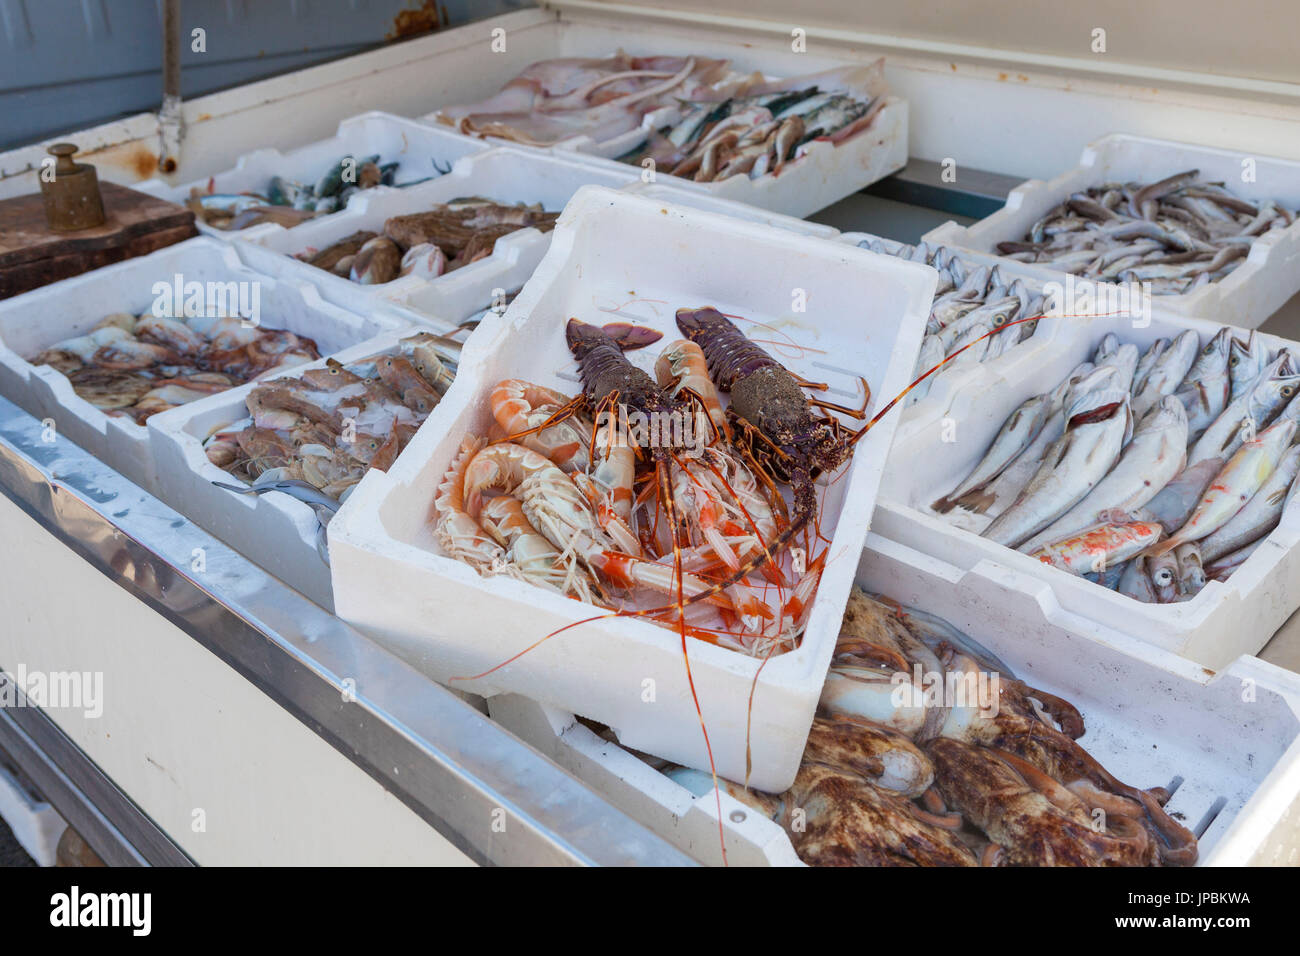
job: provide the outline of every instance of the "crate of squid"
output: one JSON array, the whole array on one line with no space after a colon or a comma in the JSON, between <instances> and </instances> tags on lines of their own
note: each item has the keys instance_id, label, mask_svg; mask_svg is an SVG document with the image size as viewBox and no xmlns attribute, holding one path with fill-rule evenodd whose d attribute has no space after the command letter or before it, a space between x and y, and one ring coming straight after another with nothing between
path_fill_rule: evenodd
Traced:
<instances>
[{"instance_id":1,"label":"crate of squid","mask_svg":"<svg viewBox=\"0 0 1300 956\"><path fill-rule=\"evenodd\" d=\"M521 693L616 727L625 744L687 764L742 775L748 759L756 782L780 789L792 780L828 661L853 568L833 556L860 550L896 419L890 414L864 432L864 422L906 386L934 285L931 271L821 238L591 186L566 206L546 258L503 316L489 316L474 335L453 385L399 462L384 475L369 473L330 525L329 546L336 612L442 682L480 694ZM768 449L777 425L759 412L779 409L801 432L778 457ZM747 702L755 697L753 748L746 752Z\"/></svg>"},{"instance_id":2,"label":"crate of squid","mask_svg":"<svg viewBox=\"0 0 1300 956\"><path fill-rule=\"evenodd\" d=\"M1032 597L1050 622L1093 638L1123 632L1216 669L1261 648L1300 604L1300 510L1292 507L1300 450L1293 442L1300 412L1300 345L1271 335L1164 312L1158 307L1146 314L1043 318L1061 324L1052 340L1023 346L1022 358L993 383L970 382L956 391L948 407L923 409L898 436L883 487L875 525L880 534L960 568L964 586L985 588L993 602L1010 589ZM1020 601L1007 601L1007 625L1012 628Z\"/></svg>"},{"instance_id":3,"label":"crate of squid","mask_svg":"<svg viewBox=\"0 0 1300 956\"><path fill-rule=\"evenodd\" d=\"M959 584L959 569L874 534L868 536L800 768L791 787L773 792L630 750L605 726L512 693L487 701L493 718L565 767L624 811L704 864L755 866L1168 866L1283 865L1296 850L1283 836L1289 809L1300 789L1300 677L1252 657L1241 657L1217 674L1123 633L1090 641L1050 622L1032 599L1020 594L1015 630L985 591Z\"/></svg>"},{"instance_id":4,"label":"crate of squid","mask_svg":"<svg viewBox=\"0 0 1300 956\"><path fill-rule=\"evenodd\" d=\"M358 313L328 302L294 270L269 261L260 270L243 263L230 243L201 237L14 297L0 304L0 393L46 423L51 440L69 439L151 493L158 494L158 475L150 431L194 402L319 359L385 331L406 327L408 321L378 309Z\"/></svg>"}]
</instances>

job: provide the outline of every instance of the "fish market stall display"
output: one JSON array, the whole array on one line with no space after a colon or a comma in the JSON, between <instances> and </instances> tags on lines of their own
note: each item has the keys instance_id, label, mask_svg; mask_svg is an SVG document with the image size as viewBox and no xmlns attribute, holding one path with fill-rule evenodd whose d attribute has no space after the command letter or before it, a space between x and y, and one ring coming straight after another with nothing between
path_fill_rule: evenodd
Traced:
<instances>
[{"instance_id":1,"label":"fish market stall display","mask_svg":"<svg viewBox=\"0 0 1300 956\"><path fill-rule=\"evenodd\" d=\"M537 147L576 150L701 186L719 194L792 215L807 215L902 167L906 162L906 103L888 94L882 59L868 65L840 66L796 77L774 78L761 71L746 71L730 60L699 57L633 57L621 52L603 59L564 58L533 63L485 102L444 107L427 118L468 134Z\"/></svg>"},{"instance_id":2,"label":"fish market stall display","mask_svg":"<svg viewBox=\"0 0 1300 956\"><path fill-rule=\"evenodd\" d=\"M432 279L490 256L498 239L520 229L532 227L544 233L552 229L558 214L545 212L540 205L508 205L477 197L434 206L429 210L392 217L384 222L382 232L358 231L317 252L297 254L304 262L363 285L381 285L407 274Z\"/></svg>"},{"instance_id":3,"label":"fish market stall display","mask_svg":"<svg viewBox=\"0 0 1300 956\"><path fill-rule=\"evenodd\" d=\"M625 166L598 170L572 155L555 155L500 146L461 158L448 175L402 190L374 189L354 198L346 211L287 230L275 226L249 234L249 242L237 243L241 258L252 266L291 259L306 280L318 286L324 297L352 310L364 310L377 301L407 302L438 321L456 321L471 315L500 291L520 288L548 247L555 218L576 190L589 182L619 188L639 178Z\"/></svg>"},{"instance_id":4,"label":"fish market stall display","mask_svg":"<svg viewBox=\"0 0 1300 956\"><path fill-rule=\"evenodd\" d=\"M870 237L857 240L858 247L931 266L939 273L939 281L915 371L918 383L907 396L909 406L926 398L934 382L979 362L992 362L1035 334L1046 300L1036 289L1042 284L1019 277L1004 279L999 266L979 264L943 246L931 246L923 240L914 246ZM844 241L851 241L856 237L846 234Z\"/></svg>"},{"instance_id":5,"label":"fish market stall display","mask_svg":"<svg viewBox=\"0 0 1300 956\"><path fill-rule=\"evenodd\" d=\"M950 222L925 234L928 241L997 255L1029 265L1047 278L1071 276L1101 284L1139 284L1166 307L1187 315L1208 316L1246 328L1258 326L1300 288L1300 274L1293 268L1300 242L1295 213L1300 206L1300 162L1253 156L1250 177L1244 173L1240 153L1116 134L1087 147L1079 167L1049 182L1029 181L1012 192L1004 209L966 228Z\"/></svg>"},{"instance_id":6,"label":"fish market stall display","mask_svg":"<svg viewBox=\"0 0 1300 956\"><path fill-rule=\"evenodd\" d=\"M42 420L50 420L53 433L76 443L152 493L159 489L148 428L191 403L264 376L271 376L408 323L379 309L362 316L322 301L314 288L283 274L287 271L271 262L266 270L246 267L229 243L201 237L13 298L0 305L0 393Z\"/></svg>"},{"instance_id":7,"label":"fish market stall display","mask_svg":"<svg viewBox=\"0 0 1300 956\"><path fill-rule=\"evenodd\" d=\"M832 556L859 547L892 415L870 422L906 384L933 282L932 272L839 244L591 186L579 192L561 215L549 255L503 316L485 317L467 348L456 382L402 457L386 474L369 473L331 523L329 541L336 608L431 676L472 693L520 692L549 699L618 728L630 745L700 767L743 776L748 742L754 780L783 788L793 775L831 649L824 622L837 620L851 569ZM808 291L808 314L782 311L796 275ZM368 597L377 580L419 599L376 603ZM647 714L635 689L651 679L659 706ZM719 251L719 258L695 255L699 242ZM431 600L441 609L434 621L422 609Z\"/></svg>"},{"instance_id":8,"label":"fish market stall display","mask_svg":"<svg viewBox=\"0 0 1300 956\"><path fill-rule=\"evenodd\" d=\"M137 185L140 190L188 205L209 234L228 234L272 222L289 229L304 221L345 209L352 196L380 185L402 187L418 184L449 172L455 160L485 147L443 130L402 117L372 111L342 121L335 136L284 153L271 148L242 155L234 168L176 187L157 179Z\"/></svg>"},{"instance_id":9,"label":"fish market stall display","mask_svg":"<svg viewBox=\"0 0 1300 956\"><path fill-rule=\"evenodd\" d=\"M1039 323L1063 323L1050 342L1033 348L992 387L986 382L959 386L946 413L930 410L911 422L896 454L927 458L925 466L887 482L882 509L885 535L973 568L978 555L1002 567L1041 577L1070 613L1113 628L1143 620L1143 635L1213 666L1257 649L1300 601L1288 588L1277 589L1294 559L1295 520L1287 508L1300 461L1294 445L1300 414L1300 351L1293 342L1206 322L1153 316L1148 324L1119 318L1082 320L1047 315ZM1125 620L1123 607L1153 607ZM1228 627L1233 608L1247 616Z\"/></svg>"},{"instance_id":10,"label":"fish market stall display","mask_svg":"<svg viewBox=\"0 0 1300 956\"><path fill-rule=\"evenodd\" d=\"M320 605L332 609L325 528L367 471L388 469L450 387L460 360L461 344L447 333L396 331L380 335L288 375L271 378L194 406L154 430L154 451L159 463L160 497Z\"/></svg>"}]
</instances>

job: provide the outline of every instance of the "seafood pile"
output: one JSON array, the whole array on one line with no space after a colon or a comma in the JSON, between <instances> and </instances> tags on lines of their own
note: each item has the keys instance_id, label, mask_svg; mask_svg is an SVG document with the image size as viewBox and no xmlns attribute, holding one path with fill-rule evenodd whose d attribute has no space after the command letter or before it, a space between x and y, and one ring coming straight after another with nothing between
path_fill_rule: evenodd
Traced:
<instances>
[{"instance_id":1,"label":"seafood pile","mask_svg":"<svg viewBox=\"0 0 1300 956\"><path fill-rule=\"evenodd\" d=\"M565 339L578 364L583 390L576 398L516 378L499 382L491 393L492 431L465 437L436 493L434 535L444 552L486 575L504 575L627 615L643 616L711 643L762 657L797 647L824 563L825 551L818 553L816 476L833 472L849 459L857 435L829 413L863 414L803 395L802 387L820 388L794 377L714 308L677 310L677 325L686 338L668 345L655 362L655 378L630 363L623 352L658 342L661 333L622 322L600 327L570 319ZM790 484L792 504L789 508L777 484ZM801 533L803 549L790 548Z\"/></svg>"},{"instance_id":2,"label":"seafood pile","mask_svg":"<svg viewBox=\"0 0 1300 956\"><path fill-rule=\"evenodd\" d=\"M944 246L931 246L923 241L914 246L903 244L892 250L878 238L858 242L859 248L931 266L938 272L939 278L914 375L918 379L951 357L936 373L921 380L908 396L907 404L914 404L926 396L935 379L965 365L995 359L1035 333L1037 321L1022 321L1007 328L1007 324L1041 315L1045 298L1028 290L1019 278L1006 284L996 267L970 266Z\"/></svg>"},{"instance_id":3,"label":"seafood pile","mask_svg":"<svg viewBox=\"0 0 1300 956\"><path fill-rule=\"evenodd\" d=\"M535 146L547 146L578 136L588 136L597 141L605 141L638 128L644 114L677 101L710 94L728 76L727 60L667 56L633 57L621 52L604 59L564 58L534 62L490 98L479 103L446 107L439 111L437 119L464 134L504 139Z\"/></svg>"},{"instance_id":4,"label":"seafood pile","mask_svg":"<svg viewBox=\"0 0 1300 956\"><path fill-rule=\"evenodd\" d=\"M451 385L456 371L459 345L442 336L422 331L399 340L395 349L344 365L330 358L325 366L260 383L246 395L247 418L215 430L203 443L208 460L247 484L217 483L219 487L248 495L280 490L314 507L322 530L369 468L388 469ZM323 532L317 548L327 560Z\"/></svg>"},{"instance_id":5,"label":"seafood pile","mask_svg":"<svg viewBox=\"0 0 1300 956\"><path fill-rule=\"evenodd\" d=\"M717 785L740 801L782 825L802 861L817 866L1186 866L1197 860L1197 838L1163 809L1171 794L1163 786L1144 790L1119 781L1077 742L1086 730L1082 715L1068 702L1027 685L991 652L944 621L856 589L849 600L834 657L795 783L781 795L764 794L721 779ZM700 796L714 787L711 775L683 768L667 768L667 775ZM936 675L946 687L972 690L964 696L926 693L919 675Z\"/></svg>"},{"instance_id":6,"label":"seafood pile","mask_svg":"<svg viewBox=\"0 0 1300 956\"><path fill-rule=\"evenodd\" d=\"M112 417L128 417L141 424L155 414L321 357L314 341L285 330L268 328L237 317L190 316L180 320L146 313L138 317L126 312L108 315L86 334L60 341L27 360L34 365L47 365L66 375L78 395Z\"/></svg>"},{"instance_id":7,"label":"seafood pile","mask_svg":"<svg viewBox=\"0 0 1300 956\"><path fill-rule=\"evenodd\" d=\"M381 156L377 154L365 157L344 156L330 166L316 183L302 183L280 176L272 176L264 192L217 193L211 178L205 191L193 186L185 203L205 224L221 230L237 231L271 221L290 229L308 219L343 209L356 192L381 185L394 186L399 162L380 163ZM445 174L451 168L441 169L434 160L434 170L437 175ZM402 184L403 187L426 181L428 178Z\"/></svg>"},{"instance_id":8,"label":"seafood pile","mask_svg":"<svg viewBox=\"0 0 1300 956\"><path fill-rule=\"evenodd\" d=\"M954 522L1047 563L1149 604L1189 600L1211 580L1225 581L1280 522L1294 495L1300 464L1300 447L1293 445L1300 416L1300 358L1281 348L1273 357L1252 331L1244 343L1225 327L1202 346L1196 331L1157 340L1144 352L1110 334L1103 338L1091 361L1079 365L1053 391L1029 398L1007 418L988 451L965 480L931 507Z\"/></svg>"},{"instance_id":9,"label":"seafood pile","mask_svg":"<svg viewBox=\"0 0 1300 956\"><path fill-rule=\"evenodd\" d=\"M778 173L818 138L839 144L869 126L884 102L883 60L866 67L844 67L806 76L773 81L758 73L742 74L729 69L729 61L691 57L631 57L621 52L606 59L555 59L532 64L494 96L482 103L447 107L436 118L465 134L506 139L535 146L547 146L582 135L601 143L638 130L647 114L669 106L674 110L671 120L650 131L620 161L639 165L649 158L663 171L706 183L742 174L752 178Z\"/></svg>"},{"instance_id":10,"label":"seafood pile","mask_svg":"<svg viewBox=\"0 0 1300 956\"><path fill-rule=\"evenodd\" d=\"M498 238L529 226L545 232L553 228L559 213L548 213L539 205L504 205L485 198L473 197L437 205L429 211L392 217L385 221L382 234L366 230L357 231L323 249L299 254L298 259L363 285L382 284L409 274L432 279L491 255Z\"/></svg>"},{"instance_id":11,"label":"seafood pile","mask_svg":"<svg viewBox=\"0 0 1300 956\"><path fill-rule=\"evenodd\" d=\"M618 159L640 166L648 159L665 172L699 182L712 182L743 174L754 180L766 174L779 175L788 163L798 159L812 141L822 139L838 145L868 127L884 104L883 60L869 67L845 68L770 83L758 74L728 89L678 101L680 118L649 133L645 142Z\"/></svg>"},{"instance_id":12,"label":"seafood pile","mask_svg":"<svg viewBox=\"0 0 1300 956\"><path fill-rule=\"evenodd\" d=\"M1018 261L1031 262L1099 281L1149 283L1153 294L1185 294L1228 275L1245 260L1253 243L1261 236L1295 223L1295 212L1269 199L1256 204L1236 196L1221 183L1204 182L1195 168L1150 184L1109 182L1072 195L1039 219L1021 240L998 242L996 251Z\"/></svg>"}]
</instances>

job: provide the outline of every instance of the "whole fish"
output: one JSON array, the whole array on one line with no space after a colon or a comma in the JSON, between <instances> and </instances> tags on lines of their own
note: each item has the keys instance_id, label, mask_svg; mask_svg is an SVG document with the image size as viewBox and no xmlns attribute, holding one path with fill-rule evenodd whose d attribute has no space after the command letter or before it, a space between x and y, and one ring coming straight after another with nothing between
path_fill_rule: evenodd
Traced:
<instances>
[{"instance_id":1,"label":"whole fish","mask_svg":"<svg viewBox=\"0 0 1300 956\"><path fill-rule=\"evenodd\" d=\"M1244 444L1230 459L1212 483L1186 524L1166 541L1156 545L1152 553L1163 554L1186 542L1202 540L1223 526L1242 509L1270 477L1295 435L1297 424L1294 419L1284 419L1265 429L1252 441Z\"/></svg>"},{"instance_id":2,"label":"whole fish","mask_svg":"<svg viewBox=\"0 0 1300 956\"><path fill-rule=\"evenodd\" d=\"M1036 438L1046 422L1051 406L1051 395L1045 394L1032 397L1020 405L1004 422L985 455L966 479L949 495L935 501L931 508L941 513L949 512L962 496L981 489L1000 475Z\"/></svg>"},{"instance_id":3,"label":"whole fish","mask_svg":"<svg viewBox=\"0 0 1300 956\"><path fill-rule=\"evenodd\" d=\"M1132 408L1135 419L1139 420L1164 397L1176 391L1196 360L1200 347L1198 334L1192 330L1187 330L1174 339L1154 363L1139 389L1135 388Z\"/></svg>"},{"instance_id":4,"label":"whole fish","mask_svg":"<svg viewBox=\"0 0 1300 956\"><path fill-rule=\"evenodd\" d=\"M289 495L314 507L318 506L334 513L342 506L339 501L325 494L308 482L296 479L282 479L250 485L239 486L215 480L211 482L214 486L240 494L260 495L273 490Z\"/></svg>"},{"instance_id":5,"label":"whole fish","mask_svg":"<svg viewBox=\"0 0 1300 956\"><path fill-rule=\"evenodd\" d=\"M1183 403L1188 413L1188 442L1195 443L1205 431L1226 409L1231 393L1231 379L1229 362L1232 343L1232 330L1225 327L1205 346L1175 393Z\"/></svg>"},{"instance_id":6,"label":"whole fish","mask_svg":"<svg viewBox=\"0 0 1300 956\"><path fill-rule=\"evenodd\" d=\"M913 377L914 381L929 372L943 361L946 354L942 343L936 335L926 335L923 339ZM927 396L934 378L937 373L929 375L917 384L908 395L907 404L910 405L920 401Z\"/></svg>"},{"instance_id":7,"label":"whole fish","mask_svg":"<svg viewBox=\"0 0 1300 956\"><path fill-rule=\"evenodd\" d=\"M1030 551L1098 523L1103 513L1114 511L1131 512L1143 506L1183 469L1186 453L1187 418L1182 403L1171 394L1161 399L1159 405L1139 423L1115 467L1075 506L1022 546L1021 550Z\"/></svg>"},{"instance_id":8,"label":"whole fish","mask_svg":"<svg viewBox=\"0 0 1300 956\"><path fill-rule=\"evenodd\" d=\"M1114 513L1101 516L1110 520L1154 520L1160 522L1167 533L1171 534L1186 524L1192 512L1215 477L1219 474L1224 464L1224 459L1212 458L1186 467L1143 507L1127 515Z\"/></svg>"},{"instance_id":9,"label":"whole fish","mask_svg":"<svg viewBox=\"0 0 1300 956\"><path fill-rule=\"evenodd\" d=\"M1139 360L1139 349L1135 345L1126 343L1109 352L1104 356L1099 355L1094 360L1098 368L1105 367L1112 367L1116 369L1118 374L1112 386L1127 391L1131 390Z\"/></svg>"},{"instance_id":10,"label":"whole fish","mask_svg":"<svg viewBox=\"0 0 1300 956\"><path fill-rule=\"evenodd\" d=\"M1081 530L1069 536L1045 545L1031 552L1030 556L1058 568L1075 574L1100 573L1107 568L1127 561L1157 541L1163 530L1157 522L1125 524L1098 524Z\"/></svg>"},{"instance_id":11,"label":"whole fish","mask_svg":"<svg viewBox=\"0 0 1300 956\"><path fill-rule=\"evenodd\" d=\"M1105 388L1086 393L1072 405L1067 414L1064 434L1047 452L1030 482L1012 505L995 519L982 534L989 539L1009 547L1016 547L1045 527L1088 494L1113 466L1131 432L1132 424L1128 391Z\"/></svg>"},{"instance_id":12,"label":"whole fish","mask_svg":"<svg viewBox=\"0 0 1300 956\"><path fill-rule=\"evenodd\" d=\"M1300 375L1284 373L1286 356L1279 356L1258 375L1254 387L1240 394L1210 426L1189 453L1189 465L1204 459L1216 457L1228 458L1237 450L1248 435L1261 429L1283 405L1290 401L1300 387Z\"/></svg>"},{"instance_id":13,"label":"whole fish","mask_svg":"<svg viewBox=\"0 0 1300 956\"><path fill-rule=\"evenodd\" d=\"M1270 533L1278 525L1290 490L1295 484L1295 478L1300 469L1300 446L1294 446L1286 450L1273 473L1241 510L1228 522L1201 542L1201 555L1207 563L1229 554Z\"/></svg>"},{"instance_id":14,"label":"whole fish","mask_svg":"<svg viewBox=\"0 0 1300 956\"><path fill-rule=\"evenodd\" d=\"M1158 603L1172 603L1177 595L1178 568L1176 552L1171 551L1164 554L1147 557L1147 568L1156 597Z\"/></svg>"},{"instance_id":15,"label":"whole fish","mask_svg":"<svg viewBox=\"0 0 1300 956\"><path fill-rule=\"evenodd\" d=\"M1189 542L1174 549L1178 570L1177 586L1180 596L1192 597L1203 588L1207 580L1203 567L1202 552L1197 542Z\"/></svg>"},{"instance_id":16,"label":"whole fish","mask_svg":"<svg viewBox=\"0 0 1300 956\"><path fill-rule=\"evenodd\" d=\"M1234 338L1231 344L1230 366L1231 370L1231 389L1229 401L1234 401L1250 387L1268 364L1268 351L1253 329L1249 334L1247 342L1243 344Z\"/></svg>"},{"instance_id":17,"label":"whole fish","mask_svg":"<svg viewBox=\"0 0 1300 956\"><path fill-rule=\"evenodd\" d=\"M963 508L981 514L987 513L997 505L1003 510L1016 500L1037 471L1046 452L1064 434L1066 404L1085 394L1094 386L1101 386L1111 381L1116 373L1113 368L1097 369L1086 362L1080 365L1050 393L1049 411L1044 426L1022 454L981 492L973 492L963 497L959 503Z\"/></svg>"},{"instance_id":18,"label":"whole fish","mask_svg":"<svg viewBox=\"0 0 1300 956\"><path fill-rule=\"evenodd\" d=\"M1119 593L1136 600L1146 603L1158 603L1158 598L1154 587L1147 571L1146 558L1138 555L1126 563L1124 572L1120 580L1118 588Z\"/></svg>"}]
</instances>

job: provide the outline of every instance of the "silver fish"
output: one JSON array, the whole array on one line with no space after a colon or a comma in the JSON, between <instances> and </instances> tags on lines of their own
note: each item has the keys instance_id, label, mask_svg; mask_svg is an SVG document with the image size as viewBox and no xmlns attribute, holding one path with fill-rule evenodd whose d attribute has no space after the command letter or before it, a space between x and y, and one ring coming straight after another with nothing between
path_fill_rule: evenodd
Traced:
<instances>
[{"instance_id":1,"label":"silver fish","mask_svg":"<svg viewBox=\"0 0 1300 956\"><path fill-rule=\"evenodd\" d=\"M1177 583L1179 594L1188 597L1193 596L1203 588L1206 582L1206 576L1203 567L1202 553L1199 545L1195 542L1189 542L1174 549L1178 570L1178 578Z\"/></svg>"},{"instance_id":2,"label":"silver fish","mask_svg":"<svg viewBox=\"0 0 1300 956\"><path fill-rule=\"evenodd\" d=\"M1109 352L1103 357L1099 354L1095 360L1098 367L1111 367L1116 369L1118 374L1111 386L1126 391L1131 390L1139 359L1139 351L1136 345L1126 343Z\"/></svg>"},{"instance_id":3,"label":"silver fish","mask_svg":"<svg viewBox=\"0 0 1300 956\"><path fill-rule=\"evenodd\" d=\"M1234 399L1197 442L1189 454L1189 465L1207 458L1219 457L1228 458L1239 448L1246 437L1264 426L1267 421L1300 390L1300 375L1281 373L1287 358L1283 356L1276 359L1259 374L1255 386Z\"/></svg>"},{"instance_id":4,"label":"silver fish","mask_svg":"<svg viewBox=\"0 0 1300 956\"><path fill-rule=\"evenodd\" d=\"M1252 330L1245 345L1234 338L1231 345L1230 367L1231 373L1231 389L1229 401L1234 401L1252 385L1268 363L1267 348Z\"/></svg>"},{"instance_id":5,"label":"silver fish","mask_svg":"<svg viewBox=\"0 0 1300 956\"><path fill-rule=\"evenodd\" d=\"M922 342L912 380L918 379L943 361L945 352L942 342L935 335L926 335ZM937 372L921 380L907 397L907 404L910 405L920 401L927 396Z\"/></svg>"},{"instance_id":6,"label":"silver fish","mask_svg":"<svg viewBox=\"0 0 1300 956\"><path fill-rule=\"evenodd\" d=\"M239 486L219 481L211 481L214 486L237 493L259 495L272 491L281 492L313 506L319 506L333 512L338 510L341 506L339 501L325 494L308 482L295 479L283 479L246 486Z\"/></svg>"},{"instance_id":7,"label":"silver fish","mask_svg":"<svg viewBox=\"0 0 1300 956\"><path fill-rule=\"evenodd\" d=\"M1023 403L1008 416L986 453L967 478L949 495L934 502L933 509L944 514L955 506L957 499L971 492L981 489L1000 475L1036 438L1046 422L1051 407L1051 396L1045 394L1032 397Z\"/></svg>"},{"instance_id":8,"label":"silver fish","mask_svg":"<svg viewBox=\"0 0 1300 956\"><path fill-rule=\"evenodd\" d=\"M1216 581L1224 581L1267 541L1267 537L1261 537L1255 541L1227 555L1221 557L1212 562L1207 562L1204 569L1208 579Z\"/></svg>"},{"instance_id":9,"label":"silver fish","mask_svg":"<svg viewBox=\"0 0 1300 956\"><path fill-rule=\"evenodd\" d=\"M1185 525L1164 542L1155 546L1153 554L1163 554L1186 542L1202 540L1223 526L1242 509L1270 477L1296 433L1297 423L1294 419L1284 419L1260 432L1256 439L1243 445L1228 461L1202 498Z\"/></svg>"},{"instance_id":10,"label":"silver fish","mask_svg":"<svg viewBox=\"0 0 1300 956\"><path fill-rule=\"evenodd\" d=\"M1152 344L1142 355L1138 363L1135 373L1132 388L1135 393L1142 388L1148 375L1158 359L1162 356L1171 343L1169 339L1161 337L1155 340Z\"/></svg>"},{"instance_id":11,"label":"silver fish","mask_svg":"<svg viewBox=\"0 0 1300 956\"><path fill-rule=\"evenodd\" d=\"M1187 330L1174 339L1156 360L1139 388L1134 390L1133 415L1139 420L1164 397L1173 393L1183 381L1196 359L1200 348L1199 337L1195 331Z\"/></svg>"},{"instance_id":12,"label":"silver fish","mask_svg":"<svg viewBox=\"0 0 1300 956\"><path fill-rule=\"evenodd\" d=\"M1201 542L1201 555L1207 563L1229 554L1270 533L1279 523L1289 492L1295 484L1296 475L1300 472L1300 446L1293 446L1286 451L1273 473L1240 511L1224 525Z\"/></svg>"},{"instance_id":13,"label":"silver fish","mask_svg":"<svg viewBox=\"0 0 1300 956\"><path fill-rule=\"evenodd\" d=\"M1155 521L1146 523L1096 524L1046 544L1030 552L1030 557L1071 573L1082 574L1092 571L1098 573L1115 564L1123 564L1155 542L1162 533L1162 528Z\"/></svg>"},{"instance_id":14,"label":"silver fish","mask_svg":"<svg viewBox=\"0 0 1300 956\"><path fill-rule=\"evenodd\" d=\"M1034 476L1014 503L993 521L982 535L1007 547L1016 547L1045 527L1088 494L1106 474L1118 458L1132 427L1128 390L1100 389L1086 394L1070 407L1064 434L1048 451Z\"/></svg>"},{"instance_id":15,"label":"silver fish","mask_svg":"<svg viewBox=\"0 0 1300 956\"><path fill-rule=\"evenodd\" d=\"M1189 442L1194 443L1227 407L1231 389L1229 362L1232 340L1232 330L1225 327L1205 346L1175 393L1183 403L1188 413Z\"/></svg>"},{"instance_id":16,"label":"silver fish","mask_svg":"<svg viewBox=\"0 0 1300 956\"><path fill-rule=\"evenodd\" d=\"M1139 556L1132 559L1125 565L1125 569L1118 586L1119 593L1145 603L1158 603L1157 594L1147 570L1147 558Z\"/></svg>"},{"instance_id":17,"label":"silver fish","mask_svg":"<svg viewBox=\"0 0 1300 956\"><path fill-rule=\"evenodd\" d=\"M1167 533L1172 533L1185 525L1192 512L1215 477L1222 469L1225 460L1213 457L1186 467L1143 507L1129 515L1131 520L1154 520L1160 522ZM1110 520L1123 520L1124 515L1109 515Z\"/></svg>"},{"instance_id":18,"label":"silver fish","mask_svg":"<svg viewBox=\"0 0 1300 956\"><path fill-rule=\"evenodd\" d=\"M1157 407L1141 421L1115 467L1075 506L1019 548L1023 551L1030 551L1073 534L1100 521L1099 515L1112 511L1131 512L1143 506L1182 470L1186 454L1187 419L1182 404L1172 396L1165 396Z\"/></svg>"}]
</instances>

